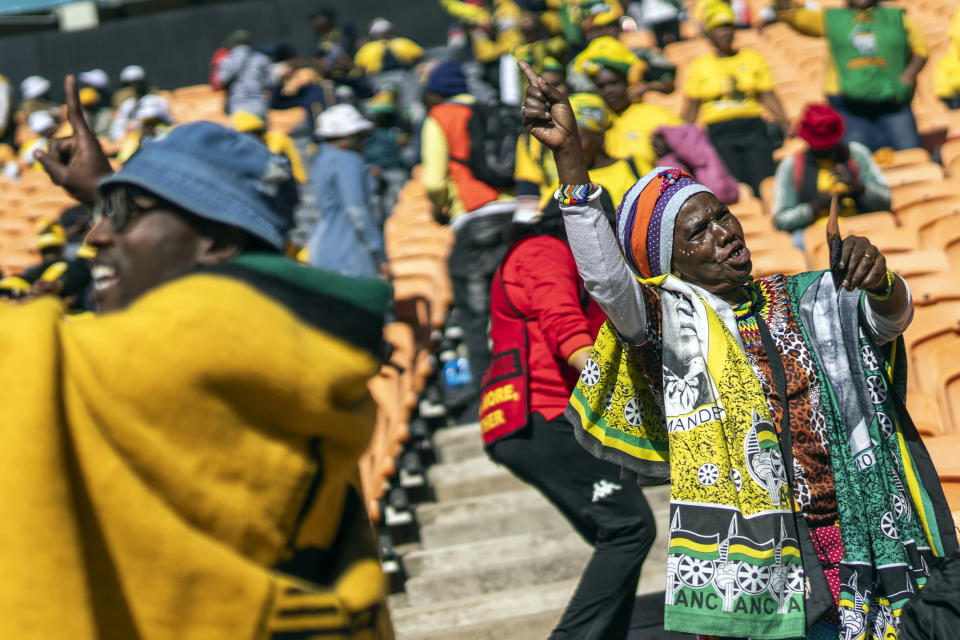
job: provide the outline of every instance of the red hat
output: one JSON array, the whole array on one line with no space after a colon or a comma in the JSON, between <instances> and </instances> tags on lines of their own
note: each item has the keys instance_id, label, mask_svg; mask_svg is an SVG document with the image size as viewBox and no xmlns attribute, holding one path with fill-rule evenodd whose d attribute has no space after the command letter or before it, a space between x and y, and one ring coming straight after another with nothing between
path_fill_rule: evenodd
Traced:
<instances>
[{"instance_id":1,"label":"red hat","mask_svg":"<svg viewBox=\"0 0 960 640\"><path fill-rule=\"evenodd\" d=\"M811 104L805 108L797 134L800 138L807 142L812 149L826 149L837 145L842 139L845 129L845 124L843 118L827 104Z\"/></svg>"}]
</instances>

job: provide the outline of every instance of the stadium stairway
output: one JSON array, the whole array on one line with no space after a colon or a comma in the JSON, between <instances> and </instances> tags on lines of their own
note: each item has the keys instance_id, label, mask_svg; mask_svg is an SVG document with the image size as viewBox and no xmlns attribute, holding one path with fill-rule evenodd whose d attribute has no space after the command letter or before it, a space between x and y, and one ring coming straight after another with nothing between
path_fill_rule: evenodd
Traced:
<instances>
[{"instance_id":1,"label":"stadium stairway","mask_svg":"<svg viewBox=\"0 0 960 640\"><path fill-rule=\"evenodd\" d=\"M548 637L573 592L592 551L557 510L536 491L487 458L483 451L479 423L436 430L432 439L439 461L426 472L437 501L418 504L414 509L420 529L420 542L405 549L400 558L407 576L404 592L391 596L391 613L399 640L514 640ZM649 596L635 607L632 638L667 638L661 628L655 632L657 609L662 614L669 504L667 486L644 490L657 519L658 535L645 564L638 587L638 594Z\"/></svg>"}]
</instances>

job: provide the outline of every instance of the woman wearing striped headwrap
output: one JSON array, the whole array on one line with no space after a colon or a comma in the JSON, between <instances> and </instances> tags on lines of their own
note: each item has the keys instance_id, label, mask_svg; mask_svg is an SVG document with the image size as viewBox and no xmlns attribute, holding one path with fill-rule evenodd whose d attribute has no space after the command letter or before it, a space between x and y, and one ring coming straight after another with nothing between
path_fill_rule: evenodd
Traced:
<instances>
[{"instance_id":1,"label":"woman wearing striped headwrap","mask_svg":"<svg viewBox=\"0 0 960 640\"><path fill-rule=\"evenodd\" d=\"M906 375L901 334L912 318L912 302L905 282L887 269L883 255L864 237L831 235L832 271L752 279L750 255L740 223L710 190L677 169L659 167L636 182L619 205L615 231L606 224L597 205L601 188L590 183L569 101L523 67L531 82L522 110L526 130L554 152L560 185L557 191L572 252L587 290L608 316L565 412L581 444L596 456L616 463L643 483L672 483L664 628L700 635L767 638L896 638L901 610L926 582L931 561L959 549L950 514L935 471L902 402Z\"/></svg>"}]
</instances>

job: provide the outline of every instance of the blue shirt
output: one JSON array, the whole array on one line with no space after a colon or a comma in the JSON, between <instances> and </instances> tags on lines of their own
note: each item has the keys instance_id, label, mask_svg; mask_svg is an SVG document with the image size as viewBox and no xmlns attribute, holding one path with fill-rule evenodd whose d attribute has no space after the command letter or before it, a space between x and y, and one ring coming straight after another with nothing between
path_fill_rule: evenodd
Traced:
<instances>
[{"instance_id":1,"label":"blue shirt","mask_svg":"<svg viewBox=\"0 0 960 640\"><path fill-rule=\"evenodd\" d=\"M353 277L373 277L378 275L378 266L386 261L382 232L375 223L369 207L370 175L362 156L357 152L344 150L327 143L321 143L311 170L311 181L317 195L317 202L321 215L307 245L310 264L319 268L336 272Z\"/></svg>"}]
</instances>

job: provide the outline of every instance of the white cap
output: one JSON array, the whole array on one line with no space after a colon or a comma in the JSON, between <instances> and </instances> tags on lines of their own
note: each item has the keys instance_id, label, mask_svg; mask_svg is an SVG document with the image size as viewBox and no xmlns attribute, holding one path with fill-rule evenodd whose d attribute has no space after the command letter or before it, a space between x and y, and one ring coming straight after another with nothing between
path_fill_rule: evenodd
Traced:
<instances>
[{"instance_id":1,"label":"white cap","mask_svg":"<svg viewBox=\"0 0 960 640\"><path fill-rule=\"evenodd\" d=\"M138 101L137 108L134 117L139 120L156 119L170 120L168 105L166 100L162 96L154 94L147 94Z\"/></svg>"},{"instance_id":2,"label":"white cap","mask_svg":"<svg viewBox=\"0 0 960 640\"><path fill-rule=\"evenodd\" d=\"M30 114L27 119L28 128L33 132L39 135L45 132L56 125L55 121L48 111L44 110L38 110Z\"/></svg>"},{"instance_id":3,"label":"white cap","mask_svg":"<svg viewBox=\"0 0 960 640\"><path fill-rule=\"evenodd\" d=\"M119 77L120 82L124 83L124 84L141 81L145 78L145 71L140 65L128 65L121 70Z\"/></svg>"},{"instance_id":4,"label":"white cap","mask_svg":"<svg viewBox=\"0 0 960 640\"><path fill-rule=\"evenodd\" d=\"M99 90L103 90L108 86L109 80L108 76L104 70L98 68L82 72L77 75L77 80L82 83L88 86Z\"/></svg>"},{"instance_id":5,"label":"white cap","mask_svg":"<svg viewBox=\"0 0 960 640\"><path fill-rule=\"evenodd\" d=\"M379 39L385 37L395 26L388 20L379 16L372 21L369 30L369 37L373 39Z\"/></svg>"},{"instance_id":6,"label":"white cap","mask_svg":"<svg viewBox=\"0 0 960 640\"><path fill-rule=\"evenodd\" d=\"M23 99L32 99L37 98L49 91L51 85L47 79L37 75L31 75L23 80L20 85L20 89Z\"/></svg>"},{"instance_id":7,"label":"white cap","mask_svg":"<svg viewBox=\"0 0 960 640\"><path fill-rule=\"evenodd\" d=\"M320 114L317 119L317 128L316 132L320 137L330 139L341 138L372 129L372 123L364 118L356 108L348 104L338 104L327 109Z\"/></svg>"}]
</instances>

